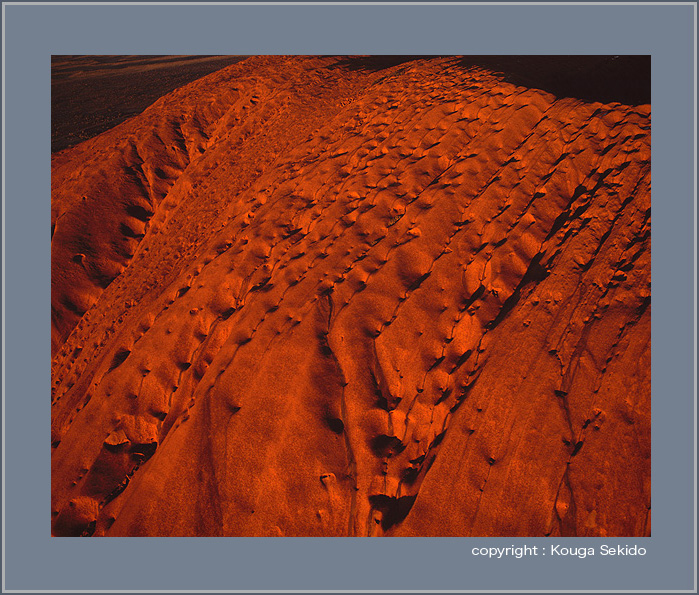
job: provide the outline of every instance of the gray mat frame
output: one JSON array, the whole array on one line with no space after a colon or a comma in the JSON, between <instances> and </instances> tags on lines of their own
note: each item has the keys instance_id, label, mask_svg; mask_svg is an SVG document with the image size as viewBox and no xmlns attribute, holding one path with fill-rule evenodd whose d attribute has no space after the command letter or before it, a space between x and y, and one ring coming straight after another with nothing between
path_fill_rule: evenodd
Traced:
<instances>
[{"instance_id":1,"label":"gray mat frame","mask_svg":"<svg viewBox=\"0 0 699 595\"><path fill-rule=\"evenodd\" d=\"M570 3L325 5L321 4L232 5L3 3L3 130L2 277L3 429L3 591L128 591L285 590L500 591L696 591L696 63L696 3ZM77 539L50 537L50 235L50 54L651 54L653 71L652 106L652 263L653 301L652 325L653 537L642 539L557 539L566 545L639 544L649 551L644 557L531 558L490 560L471 555L473 546L550 545L547 539L395 538L389 540L352 538L137 538Z\"/></svg>"}]
</instances>

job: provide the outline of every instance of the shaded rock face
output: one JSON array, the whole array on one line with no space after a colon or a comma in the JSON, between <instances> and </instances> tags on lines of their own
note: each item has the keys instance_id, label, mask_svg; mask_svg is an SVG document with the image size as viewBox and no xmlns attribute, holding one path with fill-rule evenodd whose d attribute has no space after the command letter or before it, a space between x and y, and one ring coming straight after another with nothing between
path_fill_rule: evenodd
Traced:
<instances>
[{"instance_id":1,"label":"shaded rock face","mask_svg":"<svg viewBox=\"0 0 699 595\"><path fill-rule=\"evenodd\" d=\"M251 57L169 94L139 116L52 159L52 526L54 535L177 536L649 536L650 532L650 105L592 104L512 84L486 69L452 58L419 58L368 69L338 58Z\"/></svg>"}]
</instances>

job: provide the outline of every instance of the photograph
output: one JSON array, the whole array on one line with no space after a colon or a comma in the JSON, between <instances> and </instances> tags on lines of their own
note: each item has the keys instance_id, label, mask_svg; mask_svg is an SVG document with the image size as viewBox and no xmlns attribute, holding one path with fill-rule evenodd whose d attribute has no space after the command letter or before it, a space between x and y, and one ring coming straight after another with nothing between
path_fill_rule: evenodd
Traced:
<instances>
[{"instance_id":1,"label":"photograph","mask_svg":"<svg viewBox=\"0 0 699 595\"><path fill-rule=\"evenodd\" d=\"M50 508L42 519L53 542L62 537L299 537L642 538L651 536L651 54L363 55L78 55L53 53L50 58L51 139L50 174Z\"/></svg>"}]
</instances>

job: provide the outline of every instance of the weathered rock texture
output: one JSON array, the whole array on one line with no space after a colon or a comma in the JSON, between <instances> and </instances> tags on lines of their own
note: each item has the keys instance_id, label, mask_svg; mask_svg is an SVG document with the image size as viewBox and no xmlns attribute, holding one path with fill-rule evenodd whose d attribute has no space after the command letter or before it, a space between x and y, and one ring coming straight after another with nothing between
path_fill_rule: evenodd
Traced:
<instances>
[{"instance_id":1,"label":"weathered rock texture","mask_svg":"<svg viewBox=\"0 0 699 595\"><path fill-rule=\"evenodd\" d=\"M339 58L251 57L171 93L137 116L100 136L54 156L52 184L52 526L54 535L443 536L642 536L650 533L650 105L592 104L504 82L501 76L454 58L422 58L380 68Z\"/></svg>"}]
</instances>

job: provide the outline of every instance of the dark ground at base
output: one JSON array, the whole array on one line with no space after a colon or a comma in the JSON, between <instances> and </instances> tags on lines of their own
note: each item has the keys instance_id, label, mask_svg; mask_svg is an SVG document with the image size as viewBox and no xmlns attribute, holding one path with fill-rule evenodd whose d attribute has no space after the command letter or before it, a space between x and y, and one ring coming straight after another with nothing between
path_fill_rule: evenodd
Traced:
<instances>
[{"instance_id":1,"label":"dark ground at base","mask_svg":"<svg viewBox=\"0 0 699 595\"><path fill-rule=\"evenodd\" d=\"M52 114L51 147L52 153L68 148L110 129L127 119L141 112L159 98L188 83L245 58L244 56L53 56L51 88Z\"/></svg>"}]
</instances>

